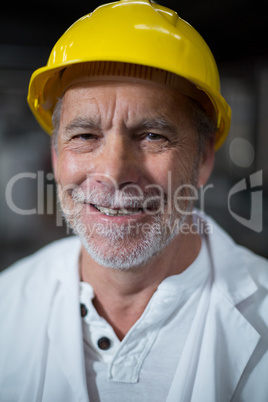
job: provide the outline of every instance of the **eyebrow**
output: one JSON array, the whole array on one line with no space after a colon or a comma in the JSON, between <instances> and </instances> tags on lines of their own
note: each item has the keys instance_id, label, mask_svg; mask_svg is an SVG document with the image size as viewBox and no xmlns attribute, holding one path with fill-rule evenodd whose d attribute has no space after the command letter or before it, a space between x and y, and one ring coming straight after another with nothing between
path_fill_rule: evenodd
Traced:
<instances>
[{"instance_id":1,"label":"eyebrow","mask_svg":"<svg viewBox=\"0 0 268 402\"><path fill-rule=\"evenodd\" d=\"M177 131L175 125L173 124L168 120L164 118L155 118L151 119L147 119L143 121L139 124L138 123L137 128L142 129L148 130L149 129L155 129L164 130L162 131L173 133Z\"/></svg>"},{"instance_id":2,"label":"eyebrow","mask_svg":"<svg viewBox=\"0 0 268 402\"><path fill-rule=\"evenodd\" d=\"M175 133L177 131L175 125L165 118L160 117L160 118L145 119L130 127L130 130L150 130L152 129L159 130L171 133ZM68 124L65 128L65 133L70 133L78 129L83 130L100 129L100 122L98 118L90 117L77 117Z\"/></svg>"},{"instance_id":3,"label":"eyebrow","mask_svg":"<svg viewBox=\"0 0 268 402\"><path fill-rule=\"evenodd\" d=\"M87 130L91 129L95 129L99 128L99 119L81 117L77 117L68 124L67 125L65 128L65 132L70 133L73 131L75 131L77 129Z\"/></svg>"}]
</instances>

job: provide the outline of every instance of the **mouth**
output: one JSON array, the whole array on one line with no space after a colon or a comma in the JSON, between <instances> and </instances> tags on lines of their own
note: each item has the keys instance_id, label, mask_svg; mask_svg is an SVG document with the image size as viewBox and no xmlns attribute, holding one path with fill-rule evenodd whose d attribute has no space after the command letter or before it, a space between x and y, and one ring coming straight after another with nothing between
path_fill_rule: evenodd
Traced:
<instances>
[{"instance_id":1,"label":"mouth","mask_svg":"<svg viewBox=\"0 0 268 402\"><path fill-rule=\"evenodd\" d=\"M89 204L91 205L96 209L103 214L107 216L127 216L141 213L144 210L141 208L131 208L113 209L101 206L94 204Z\"/></svg>"}]
</instances>

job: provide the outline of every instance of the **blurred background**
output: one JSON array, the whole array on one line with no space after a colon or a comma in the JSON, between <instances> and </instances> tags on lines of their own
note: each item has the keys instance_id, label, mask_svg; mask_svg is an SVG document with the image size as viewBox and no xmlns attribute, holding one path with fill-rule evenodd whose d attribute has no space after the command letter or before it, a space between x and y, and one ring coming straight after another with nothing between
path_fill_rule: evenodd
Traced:
<instances>
[{"instance_id":1,"label":"blurred background","mask_svg":"<svg viewBox=\"0 0 268 402\"><path fill-rule=\"evenodd\" d=\"M230 134L224 146L217 152L215 169L206 192L204 205L199 205L218 222L239 243L268 258L268 218L267 214L268 196L268 132L268 48L267 44L268 32L267 14L264 2L245 2L241 0L169 0L162 0L161 4L176 10L180 16L196 28L209 45L217 61L222 81L222 93L232 108L233 116ZM56 203L55 186L51 169L49 137L43 132L31 114L26 101L28 83L31 75L34 70L46 64L50 52L56 41L74 21L91 11L103 2L77 0L73 2L47 0L39 2L37 8L33 2L26 1L15 4L7 1L0 14L0 245L0 271L18 259L30 254L39 248L55 239L68 235ZM237 183L241 184L238 191L231 191ZM250 183L254 185L254 189L250 189ZM258 223L252 228L253 221Z\"/></svg>"}]
</instances>

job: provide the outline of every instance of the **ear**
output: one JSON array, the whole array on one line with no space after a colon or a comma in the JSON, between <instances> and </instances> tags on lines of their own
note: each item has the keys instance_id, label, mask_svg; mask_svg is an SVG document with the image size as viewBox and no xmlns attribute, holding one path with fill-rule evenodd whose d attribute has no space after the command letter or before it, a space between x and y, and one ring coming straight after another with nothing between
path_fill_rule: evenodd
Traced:
<instances>
[{"instance_id":1,"label":"ear","mask_svg":"<svg viewBox=\"0 0 268 402\"><path fill-rule=\"evenodd\" d=\"M207 141L205 149L200 159L199 169L198 184L198 188L199 188L205 185L208 180L211 173L213 169L215 156L215 148L214 150L215 144L215 139L213 138Z\"/></svg>"},{"instance_id":2,"label":"ear","mask_svg":"<svg viewBox=\"0 0 268 402\"><path fill-rule=\"evenodd\" d=\"M58 181L57 174L58 157L57 152L54 145L52 143L51 146L51 155L52 165L54 176L56 182Z\"/></svg>"}]
</instances>

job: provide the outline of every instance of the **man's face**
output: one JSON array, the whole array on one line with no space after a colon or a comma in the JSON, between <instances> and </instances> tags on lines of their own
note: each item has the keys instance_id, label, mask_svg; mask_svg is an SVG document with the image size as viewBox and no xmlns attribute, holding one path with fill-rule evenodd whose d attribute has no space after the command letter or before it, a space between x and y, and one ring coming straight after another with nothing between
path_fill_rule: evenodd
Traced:
<instances>
[{"instance_id":1,"label":"man's face","mask_svg":"<svg viewBox=\"0 0 268 402\"><path fill-rule=\"evenodd\" d=\"M198 166L199 162L195 127L192 118L191 107L187 98L172 91L154 86L131 82L96 82L76 85L69 88L64 95L61 116L58 143L58 154L53 153L53 161L60 201L67 220L81 238L84 246L93 259L102 265L122 269L127 269L144 264L166 247L178 233L179 226L185 219L186 214L192 207L193 188L199 180Z\"/></svg>"}]
</instances>

